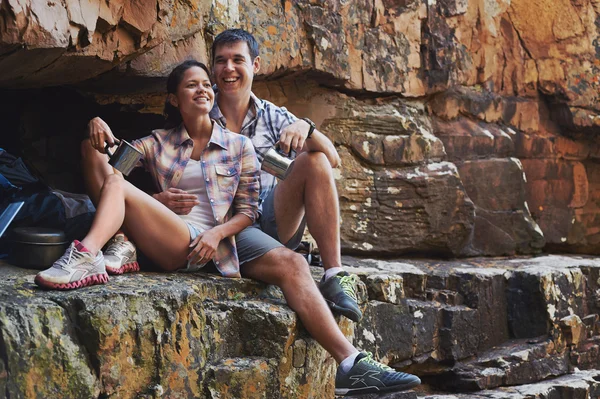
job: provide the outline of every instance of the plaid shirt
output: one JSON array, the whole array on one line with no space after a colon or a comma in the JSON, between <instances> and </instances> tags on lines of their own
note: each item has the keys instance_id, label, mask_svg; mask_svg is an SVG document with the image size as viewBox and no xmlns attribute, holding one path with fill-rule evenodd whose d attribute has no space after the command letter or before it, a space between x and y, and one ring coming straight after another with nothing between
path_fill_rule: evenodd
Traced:
<instances>
[{"instance_id":1,"label":"plaid shirt","mask_svg":"<svg viewBox=\"0 0 600 399\"><path fill-rule=\"evenodd\" d=\"M266 152L278 142L281 134L282 129L298 120L298 119L284 107L279 107L265 100L260 99L251 92L251 106L243 122L240 134L250 138L253 144L260 163L262 164ZM262 203L267 196L273 191L277 183L277 179L272 175L265 172L261 171L260 179L261 183L259 212L262 210ZM215 91L216 95L213 108L210 113L211 118L218 121L222 126L226 126L226 120L219 108L217 103L218 91Z\"/></svg>"},{"instance_id":2,"label":"plaid shirt","mask_svg":"<svg viewBox=\"0 0 600 399\"><path fill-rule=\"evenodd\" d=\"M259 166L255 152L249 140L244 137L227 130L213 122L213 130L208 146L201 156L201 165L206 181L206 189L217 225L225 223L235 214L241 213L249 217L254 222L258 216L259 178ZM172 187L176 187L191 156L193 148L193 142L182 123L179 127L167 130L154 130L151 135L134 141L133 144L143 155L141 163L152 176L160 192ZM224 239L219 243L213 261L223 276L240 277L239 264L234 235Z\"/></svg>"}]
</instances>

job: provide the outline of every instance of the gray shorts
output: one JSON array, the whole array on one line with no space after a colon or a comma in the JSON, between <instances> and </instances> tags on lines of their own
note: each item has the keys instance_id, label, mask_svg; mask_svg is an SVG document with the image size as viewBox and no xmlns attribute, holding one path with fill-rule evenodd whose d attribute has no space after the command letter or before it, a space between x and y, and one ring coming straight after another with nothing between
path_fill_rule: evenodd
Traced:
<instances>
[{"instance_id":1,"label":"gray shorts","mask_svg":"<svg viewBox=\"0 0 600 399\"><path fill-rule=\"evenodd\" d=\"M286 244L282 244L277 233L277 227L275 218L274 201L274 189L265 199L262 206L262 213L259 221L236 235L236 244L240 265L253 260L264 255L272 249L285 246L290 249L294 250L300 245L306 224L305 216L298 229L292 238Z\"/></svg>"}]
</instances>

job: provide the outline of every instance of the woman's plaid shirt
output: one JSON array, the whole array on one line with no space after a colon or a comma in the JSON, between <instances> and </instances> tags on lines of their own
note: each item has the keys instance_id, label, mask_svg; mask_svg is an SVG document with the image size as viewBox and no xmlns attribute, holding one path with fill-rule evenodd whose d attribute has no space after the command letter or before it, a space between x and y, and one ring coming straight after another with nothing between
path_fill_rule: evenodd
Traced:
<instances>
[{"instance_id":1,"label":"woman's plaid shirt","mask_svg":"<svg viewBox=\"0 0 600 399\"><path fill-rule=\"evenodd\" d=\"M201 162L207 191L216 224L223 224L235 214L241 213L249 217L253 223L257 219L260 184L259 178L260 174L258 161L251 141L245 137L222 128L219 124L213 122L213 130L208 146L201 156ZM152 176L159 190L164 191L171 187L176 187L191 156L193 148L193 142L182 123L179 127L167 130L155 130L148 136L133 142L133 144L143 155L141 163ZM223 239L218 247L213 261L223 276L239 277L239 263L234 236Z\"/></svg>"}]
</instances>

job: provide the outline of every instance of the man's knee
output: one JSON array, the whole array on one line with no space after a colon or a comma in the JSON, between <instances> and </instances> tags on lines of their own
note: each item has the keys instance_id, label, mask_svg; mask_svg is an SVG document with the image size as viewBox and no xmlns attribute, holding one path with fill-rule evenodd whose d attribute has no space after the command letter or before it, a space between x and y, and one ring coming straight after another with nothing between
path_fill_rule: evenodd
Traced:
<instances>
[{"instance_id":1,"label":"man's knee","mask_svg":"<svg viewBox=\"0 0 600 399\"><path fill-rule=\"evenodd\" d=\"M333 170L325 154L321 152L306 152L301 154L296 158L295 163L297 163L296 167L303 172L302 173L310 176L321 175L328 177L333 177Z\"/></svg>"},{"instance_id":2,"label":"man's knee","mask_svg":"<svg viewBox=\"0 0 600 399\"><path fill-rule=\"evenodd\" d=\"M274 252L272 260L273 266L277 270L276 277L277 280L276 285L280 286L288 284L297 284L304 280L311 280L312 278L308 264L302 255L286 248L280 248Z\"/></svg>"}]
</instances>

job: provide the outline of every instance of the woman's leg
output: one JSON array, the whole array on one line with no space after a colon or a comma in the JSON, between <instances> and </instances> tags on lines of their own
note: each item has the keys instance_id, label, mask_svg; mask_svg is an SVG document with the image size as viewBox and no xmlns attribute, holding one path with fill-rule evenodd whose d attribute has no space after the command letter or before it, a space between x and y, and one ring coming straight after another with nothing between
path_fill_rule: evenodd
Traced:
<instances>
[{"instance_id":1,"label":"woman's leg","mask_svg":"<svg viewBox=\"0 0 600 399\"><path fill-rule=\"evenodd\" d=\"M82 244L93 253L97 252L115 233L123 224L129 236L148 257L166 270L175 270L186 265L189 248L189 231L185 222L169 209L116 174L107 176L101 191L95 219L87 236L82 240Z\"/></svg>"}]
</instances>

